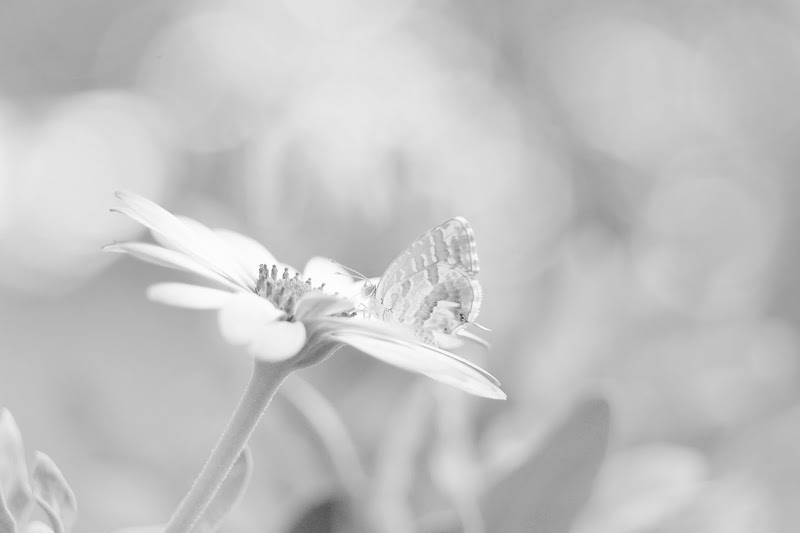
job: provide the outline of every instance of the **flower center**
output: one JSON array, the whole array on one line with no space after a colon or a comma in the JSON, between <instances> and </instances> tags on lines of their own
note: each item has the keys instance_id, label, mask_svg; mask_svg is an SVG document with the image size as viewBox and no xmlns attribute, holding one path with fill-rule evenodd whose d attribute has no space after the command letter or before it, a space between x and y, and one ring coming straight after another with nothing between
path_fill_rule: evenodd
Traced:
<instances>
[{"instance_id":1,"label":"flower center","mask_svg":"<svg viewBox=\"0 0 800 533\"><path fill-rule=\"evenodd\" d=\"M275 264L270 268L265 264L260 264L259 269L259 275L255 290L256 294L268 300L279 309L286 313L288 322L293 320L296 303L305 293L312 291L321 291L324 287L324 283L317 287L313 287L310 278L304 281L300 279L300 274L290 275L288 267L284 269L282 275L278 277L278 269Z\"/></svg>"}]
</instances>

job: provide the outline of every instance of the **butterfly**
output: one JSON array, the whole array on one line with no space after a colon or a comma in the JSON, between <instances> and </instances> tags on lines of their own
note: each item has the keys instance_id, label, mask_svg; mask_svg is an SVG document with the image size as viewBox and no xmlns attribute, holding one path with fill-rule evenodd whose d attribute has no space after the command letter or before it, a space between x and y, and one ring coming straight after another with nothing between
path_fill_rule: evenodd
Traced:
<instances>
[{"instance_id":1,"label":"butterfly","mask_svg":"<svg viewBox=\"0 0 800 533\"><path fill-rule=\"evenodd\" d=\"M391 262L377 284L369 284L366 288L369 309L383 320L402 324L410 329L426 343L436 346L436 334L453 334L468 324L475 322L481 308L482 290L476 276L479 271L479 264L473 231L467 220L461 217L456 217L436 226L423 234Z\"/></svg>"}]
</instances>

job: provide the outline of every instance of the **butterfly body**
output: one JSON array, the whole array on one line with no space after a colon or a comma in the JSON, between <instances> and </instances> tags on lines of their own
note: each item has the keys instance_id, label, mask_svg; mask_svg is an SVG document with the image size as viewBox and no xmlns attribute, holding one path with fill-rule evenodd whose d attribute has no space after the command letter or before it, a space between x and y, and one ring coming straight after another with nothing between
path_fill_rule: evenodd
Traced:
<instances>
[{"instance_id":1,"label":"butterfly body","mask_svg":"<svg viewBox=\"0 0 800 533\"><path fill-rule=\"evenodd\" d=\"M435 344L434 333L452 334L477 319L481 303L481 287L476 278L479 268L473 232L468 222L459 216L433 228L421 236L391 263L378 283L371 289L370 302L371 310L384 320L399 323L409 328L428 343Z\"/></svg>"}]
</instances>

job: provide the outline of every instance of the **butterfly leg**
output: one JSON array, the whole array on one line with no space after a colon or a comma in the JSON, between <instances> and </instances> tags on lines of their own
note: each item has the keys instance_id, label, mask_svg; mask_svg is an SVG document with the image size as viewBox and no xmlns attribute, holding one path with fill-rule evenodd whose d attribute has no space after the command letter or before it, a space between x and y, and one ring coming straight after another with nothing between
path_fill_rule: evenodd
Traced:
<instances>
[{"instance_id":1,"label":"butterfly leg","mask_svg":"<svg viewBox=\"0 0 800 533\"><path fill-rule=\"evenodd\" d=\"M356 313L361 313L362 317L362 318L366 319L367 317L367 313L369 312L369 308L365 304L361 303L355 309Z\"/></svg>"}]
</instances>

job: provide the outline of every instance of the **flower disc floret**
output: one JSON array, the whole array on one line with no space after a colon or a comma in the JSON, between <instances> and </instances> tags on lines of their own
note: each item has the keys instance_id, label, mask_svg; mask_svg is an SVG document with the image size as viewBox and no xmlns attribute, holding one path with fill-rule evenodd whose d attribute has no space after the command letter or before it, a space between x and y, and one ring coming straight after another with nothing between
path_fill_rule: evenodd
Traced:
<instances>
[{"instance_id":1,"label":"flower disc floret","mask_svg":"<svg viewBox=\"0 0 800 533\"><path fill-rule=\"evenodd\" d=\"M259 275L255 290L256 294L266 299L278 309L284 312L288 321L294 321L296 304L303 295L310 292L322 292L325 284L315 288L310 278L302 281L298 272L291 277L288 266L284 268L282 275L278 277L278 266L273 264L271 268L262 263L259 267Z\"/></svg>"}]
</instances>

